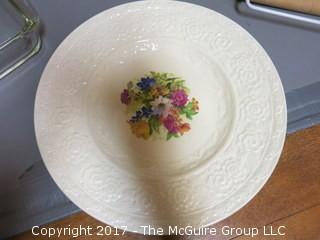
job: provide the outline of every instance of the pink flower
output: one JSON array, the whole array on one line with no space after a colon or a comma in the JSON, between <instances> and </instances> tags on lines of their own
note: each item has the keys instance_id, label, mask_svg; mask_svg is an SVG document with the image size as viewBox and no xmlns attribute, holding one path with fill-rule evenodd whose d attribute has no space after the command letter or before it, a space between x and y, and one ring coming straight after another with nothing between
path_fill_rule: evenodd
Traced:
<instances>
[{"instance_id":1,"label":"pink flower","mask_svg":"<svg viewBox=\"0 0 320 240\"><path fill-rule=\"evenodd\" d=\"M178 107L184 106L188 101L188 97L186 93L184 92L186 91L181 90L177 90L175 91L171 94L172 104Z\"/></svg>"},{"instance_id":2,"label":"pink flower","mask_svg":"<svg viewBox=\"0 0 320 240\"><path fill-rule=\"evenodd\" d=\"M179 127L175 119L172 115L168 115L167 118L164 119L163 123L167 130L171 133L178 133L179 129Z\"/></svg>"},{"instance_id":3,"label":"pink flower","mask_svg":"<svg viewBox=\"0 0 320 240\"><path fill-rule=\"evenodd\" d=\"M128 105L130 101L130 98L129 93L127 89L124 89L122 93L121 94L121 102L124 104Z\"/></svg>"}]
</instances>

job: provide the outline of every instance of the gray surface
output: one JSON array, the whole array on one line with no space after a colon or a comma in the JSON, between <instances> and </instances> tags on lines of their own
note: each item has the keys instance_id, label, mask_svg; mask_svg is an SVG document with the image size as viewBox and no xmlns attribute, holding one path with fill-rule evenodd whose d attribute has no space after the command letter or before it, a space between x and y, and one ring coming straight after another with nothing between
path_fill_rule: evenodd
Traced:
<instances>
[{"instance_id":1,"label":"gray surface","mask_svg":"<svg viewBox=\"0 0 320 240\"><path fill-rule=\"evenodd\" d=\"M1 32L0 37L0 43L1 43L5 41L12 36L17 33L20 29L21 23L16 19L19 19L15 11L12 7L9 2L5 1L0 1L0 28Z\"/></svg>"},{"instance_id":2,"label":"gray surface","mask_svg":"<svg viewBox=\"0 0 320 240\"><path fill-rule=\"evenodd\" d=\"M39 14L43 24L42 29L43 47L38 55L0 82L0 235L1 239L28 229L37 224L43 224L60 218L79 210L63 194L57 187L45 169L37 147L34 134L33 117L34 100L37 86L42 71L52 53L59 44L71 31L88 18L108 8L129 1L81 0L31 0ZM213 9L224 14L237 22L245 28L261 43L273 60L281 76L287 97L289 116L288 131L294 131L320 122L320 79L320 69L319 65L320 59L320 29L309 25L304 25L273 18L252 14L242 3L238 10L234 0L204 0L202 1L190 1Z\"/></svg>"}]
</instances>

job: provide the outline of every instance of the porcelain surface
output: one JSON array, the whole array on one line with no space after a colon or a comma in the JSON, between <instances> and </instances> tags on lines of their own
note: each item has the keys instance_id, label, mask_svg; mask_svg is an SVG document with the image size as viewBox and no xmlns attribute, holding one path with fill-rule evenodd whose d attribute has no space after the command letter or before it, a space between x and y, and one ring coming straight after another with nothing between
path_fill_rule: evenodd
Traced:
<instances>
[{"instance_id":1,"label":"porcelain surface","mask_svg":"<svg viewBox=\"0 0 320 240\"><path fill-rule=\"evenodd\" d=\"M166 228L170 225L200 227L215 223L229 216L247 203L259 191L270 176L278 161L284 142L286 130L286 107L284 94L280 79L274 65L261 46L241 27L227 18L209 9L188 3L166 0L133 2L116 7L103 12L85 22L68 36L53 54L42 76L37 93L35 107L35 130L40 151L46 166L55 181L64 193L77 205L92 216L108 224L119 227L127 226L128 231L143 232L141 226L150 225ZM200 111L191 123L191 130L186 136L168 141L145 141L132 135L127 125L125 110L119 100L119 94L128 81L138 78L148 71L171 72L183 78L200 105Z\"/></svg>"}]
</instances>

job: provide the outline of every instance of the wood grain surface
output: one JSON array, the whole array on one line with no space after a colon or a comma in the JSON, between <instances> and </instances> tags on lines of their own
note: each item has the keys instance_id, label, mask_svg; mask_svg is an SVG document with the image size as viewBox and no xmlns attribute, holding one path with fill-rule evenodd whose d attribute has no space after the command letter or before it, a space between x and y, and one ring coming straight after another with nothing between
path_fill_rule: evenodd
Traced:
<instances>
[{"instance_id":1,"label":"wood grain surface","mask_svg":"<svg viewBox=\"0 0 320 240\"><path fill-rule=\"evenodd\" d=\"M320 15L320 0L253 0L253 2L254 2L275 7L277 7L290 10L316 15Z\"/></svg>"},{"instance_id":2,"label":"wood grain surface","mask_svg":"<svg viewBox=\"0 0 320 240\"><path fill-rule=\"evenodd\" d=\"M127 233L123 236L96 236L97 231L92 231L93 236L81 236L74 238L71 236L63 236L58 239L110 239L114 240L125 239L129 240L138 239L178 239L217 240L232 239L241 240L256 239L311 240L320 240L320 125L291 134L287 137L284 149L280 160L272 176L267 183L254 199L238 212L221 222L212 226L217 229L217 236L179 236L153 237ZM43 227L69 227L90 226L94 229L98 226L106 226L82 212L45 226ZM221 233L224 226L239 228L258 228L259 235L253 238L246 235L238 235L226 236ZM263 236L263 228L277 230L279 226L285 226L280 230L285 232L285 236ZM45 237L35 237L30 231L12 238L16 240L41 239L48 239ZM58 238L52 237L50 239L56 239Z\"/></svg>"}]
</instances>

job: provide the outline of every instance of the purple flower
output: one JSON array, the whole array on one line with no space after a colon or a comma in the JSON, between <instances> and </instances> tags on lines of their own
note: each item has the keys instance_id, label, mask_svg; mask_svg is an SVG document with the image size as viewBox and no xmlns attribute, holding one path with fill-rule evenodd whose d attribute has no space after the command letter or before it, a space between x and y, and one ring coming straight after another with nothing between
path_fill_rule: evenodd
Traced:
<instances>
[{"instance_id":1,"label":"purple flower","mask_svg":"<svg viewBox=\"0 0 320 240\"><path fill-rule=\"evenodd\" d=\"M179 128L176 122L174 117L172 115L168 115L167 118L164 119L163 123L166 129L171 133L178 133L179 129Z\"/></svg>"},{"instance_id":2,"label":"purple flower","mask_svg":"<svg viewBox=\"0 0 320 240\"><path fill-rule=\"evenodd\" d=\"M168 98L161 96L160 96L153 101L151 103L153 113L151 114L161 116L165 118L168 116L169 112L172 107L171 100Z\"/></svg>"},{"instance_id":3,"label":"purple flower","mask_svg":"<svg viewBox=\"0 0 320 240\"><path fill-rule=\"evenodd\" d=\"M181 107L185 105L188 101L188 97L186 93L184 92L186 91L181 90L177 90L175 91L171 94L172 104L178 107Z\"/></svg>"},{"instance_id":4,"label":"purple flower","mask_svg":"<svg viewBox=\"0 0 320 240\"><path fill-rule=\"evenodd\" d=\"M130 98L129 93L127 89L124 89L122 93L121 94L121 102L124 104L128 105L130 102Z\"/></svg>"}]
</instances>

